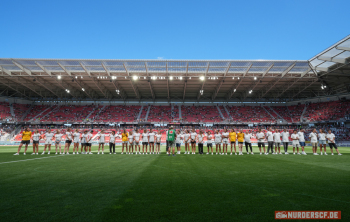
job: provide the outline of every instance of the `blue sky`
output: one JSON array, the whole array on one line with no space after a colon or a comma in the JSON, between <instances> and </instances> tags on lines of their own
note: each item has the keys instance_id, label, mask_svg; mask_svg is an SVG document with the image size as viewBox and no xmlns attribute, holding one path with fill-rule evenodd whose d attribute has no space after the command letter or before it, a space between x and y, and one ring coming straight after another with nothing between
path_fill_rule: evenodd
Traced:
<instances>
[{"instance_id":1,"label":"blue sky","mask_svg":"<svg viewBox=\"0 0 350 222\"><path fill-rule=\"evenodd\" d=\"M350 34L350 14L346 9L350 8L350 0L324 1L299 0L281 1L208 1L204 0L198 1L155 1L151 0L137 1L76 1L72 0L48 1L26 1L4 0L0 5L1 9L0 18L1 41L0 58L39 58L126 59L256 59L300 60L308 59L346 36Z\"/></svg>"}]
</instances>

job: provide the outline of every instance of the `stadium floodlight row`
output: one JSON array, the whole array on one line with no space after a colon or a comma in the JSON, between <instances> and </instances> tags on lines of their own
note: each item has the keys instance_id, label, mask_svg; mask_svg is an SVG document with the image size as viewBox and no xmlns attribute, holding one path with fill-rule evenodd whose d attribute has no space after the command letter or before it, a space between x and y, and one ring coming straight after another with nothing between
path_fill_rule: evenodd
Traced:
<instances>
[{"instance_id":1,"label":"stadium floodlight row","mask_svg":"<svg viewBox=\"0 0 350 222\"><path fill-rule=\"evenodd\" d=\"M345 94L349 92L349 82L350 35L308 60L93 60L71 59L26 59L0 58L0 91L3 91L3 95L13 98L20 98L32 101L86 101L153 102L217 102L248 101L252 102L263 101L295 101L316 96Z\"/></svg>"},{"instance_id":2,"label":"stadium floodlight row","mask_svg":"<svg viewBox=\"0 0 350 222\"><path fill-rule=\"evenodd\" d=\"M281 130L269 128L266 133L259 129L255 136L250 130L245 134L242 129L238 131L225 129L221 132L217 129L212 135L210 131L206 131L200 130L198 134L195 129L182 131L173 129L171 125L166 133L166 140L167 154L171 155L171 149L174 156L176 144L177 154L181 154L181 144L185 143L185 150L184 154L196 154L196 145L198 145L198 154L204 154L203 145L206 144L208 150L207 154L211 153L213 156L213 146L216 146L216 154L227 155L229 144L231 148L230 155L237 154L236 146L238 143L238 155L243 155L243 144L245 144L247 154L254 154L252 148L252 138L257 138L260 155L264 154L267 155L271 152L272 155L281 154L281 145L283 146L285 155L288 155L288 145L292 139L293 154L303 155L307 155L304 149L306 145L305 138L304 129L296 130L291 134L285 129ZM33 151L32 155L38 155L39 151L39 140L45 140L45 146L42 154L43 156L48 148L48 155L51 151L51 146L54 142L56 149L56 154L68 154L70 146L73 142L73 154L79 154L79 144L81 144L81 154L93 154L91 151L93 131L85 130L81 133L77 129L74 131L69 127L64 136L58 129L55 133L48 129L42 135L37 129L33 133L27 127L22 133L22 140L19 146L18 152L13 155L19 155L21 149L24 144L25 148L24 154L25 156L29 145L32 139L33 147ZM148 144L150 154L160 154L160 148L162 140L162 133L159 129L157 133L151 129L142 132L137 129L128 132L125 130L118 135L113 130L109 135L102 129L97 135L99 145L97 154L104 154L104 146L109 136L109 146L110 154L116 154L115 149L116 137L122 138L122 155L125 147L126 154L144 154L148 155ZM332 130L325 131L321 129L318 134L316 129L313 129L309 136L313 151L313 155L318 155L317 150L319 144L321 155L323 155L322 148L324 151L324 155L328 155L326 151L326 142L327 140L333 156L333 148L337 151L338 155L342 155L338 150L335 140L335 136ZM63 153L62 153L61 142L65 135L65 145ZM265 148L266 141L268 145L267 151ZM301 149L301 154L299 151L299 146Z\"/></svg>"}]
</instances>

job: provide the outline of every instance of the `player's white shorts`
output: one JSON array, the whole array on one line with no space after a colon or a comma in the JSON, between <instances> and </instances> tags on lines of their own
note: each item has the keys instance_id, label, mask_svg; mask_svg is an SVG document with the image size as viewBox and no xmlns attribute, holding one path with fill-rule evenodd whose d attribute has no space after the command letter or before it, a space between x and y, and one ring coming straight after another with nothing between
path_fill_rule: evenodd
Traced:
<instances>
[{"instance_id":1,"label":"player's white shorts","mask_svg":"<svg viewBox=\"0 0 350 222\"><path fill-rule=\"evenodd\" d=\"M133 143L133 145L139 145L140 143L141 142L137 142L136 139Z\"/></svg>"},{"instance_id":2,"label":"player's white shorts","mask_svg":"<svg viewBox=\"0 0 350 222\"><path fill-rule=\"evenodd\" d=\"M295 146L295 148L300 146L299 142L293 142L292 144L294 148Z\"/></svg>"},{"instance_id":3,"label":"player's white shorts","mask_svg":"<svg viewBox=\"0 0 350 222\"><path fill-rule=\"evenodd\" d=\"M215 142L213 143L217 144L221 144L221 141L219 140L215 140Z\"/></svg>"},{"instance_id":4,"label":"player's white shorts","mask_svg":"<svg viewBox=\"0 0 350 222\"><path fill-rule=\"evenodd\" d=\"M74 140L73 144L74 143L79 143L79 140Z\"/></svg>"},{"instance_id":5,"label":"player's white shorts","mask_svg":"<svg viewBox=\"0 0 350 222\"><path fill-rule=\"evenodd\" d=\"M46 140L45 143L45 145L52 144L52 140Z\"/></svg>"},{"instance_id":6,"label":"player's white shorts","mask_svg":"<svg viewBox=\"0 0 350 222\"><path fill-rule=\"evenodd\" d=\"M223 139L222 142L224 144L229 144L229 143L228 139Z\"/></svg>"},{"instance_id":7,"label":"player's white shorts","mask_svg":"<svg viewBox=\"0 0 350 222\"><path fill-rule=\"evenodd\" d=\"M129 140L129 144L132 145L134 144L134 140Z\"/></svg>"}]
</instances>

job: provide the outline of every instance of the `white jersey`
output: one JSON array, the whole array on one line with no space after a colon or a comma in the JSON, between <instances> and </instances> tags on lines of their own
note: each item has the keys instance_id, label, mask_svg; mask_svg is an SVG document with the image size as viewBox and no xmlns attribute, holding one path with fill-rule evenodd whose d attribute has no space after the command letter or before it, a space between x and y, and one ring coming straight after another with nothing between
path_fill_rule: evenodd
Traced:
<instances>
[{"instance_id":1,"label":"white jersey","mask_svg":"<svg viewBox=\"0 0 350 222\"><path fill-rule=\"evenodd\" d=\"M271 131L268 131L266 135L267 136L267 140L270 142L274 141L273 134Z\"/></svg>"},{"instance_id":2,"label":"white jersey","mask_svg":"<svg viewBox=\"0 0 350 222\"><path fill-rule=\"evenodd\" d=\"M83 134L81 138L81 143L86 143L87 141L87 137L88 135L87 134Z\"/></svg>"},{"instance_id":3,"label":"white jersey","mask_svg":"<svg viewBox=\"0 0 350 222\"><path fill-rule=\"evenodd\" d=\"M293 144L299 144L299 141L298 134L294 134L294 132L291 136L292 141L293 139Z\"/></svg>"},{"instance_id":4,"label":"white jersey","mask_svg":"<svg viewBox=\"0 0 350 222\"><path fill-rule=\"evenodd\" d=\"M312 134L311 132L309 136L311 140L311 143L317 143L317 134L312 132Z\"/></svg>"},{"instance_id":5,"label":"white jersey","mask_svg":"<svg viewBox=\"0 0 350 222\"><path fill-rule=\"evenodd\" d=\"M282 141L285 142L289 142L289 132L283 132L281 133L282 137Z\"/></svg>"},{"instance_id":6,"label":"white jersey","mask_svg":"<svg viewBox=\"0 0 350 222\"><path fill-rule=\"evenodd\" d=\"M40 133L34 133L33 136L33 141L39 141L40 137Z\"/></svg>"},{"instance_id":7,"label":"white jersey","mask_svg":"<svg viewBox=\"0 0 350 222\"><path fill-rule=\"evenodd\" d=\"M156 135L157 143L160 143L161 142L162 134L158 134Z\"/></svg>"},{"instance_id":8,"label":"white jersey","mask_svg":"<svg viewBox=\"0 0 350 222\"><path fill-rule=\"evenodd\" d=\"M202 134L198 134L197 139L198 137L198 143L203 144L205 134L204 136L204 134L200 135Z\"/></svg>"},{"instance_id":9,"label":"white jersey","mask_svg":"<svg viewBox=\"0 0 350 222\"><path fill-rule=\"evenodd\" d=\"M91 133L87 133L86 142L87 143L91 143L91 140L93 136Z\"/></svg>"},{"instance_id":10,"label":"white jersey","mask_svg":"<svg viewBox=\"0 0 350 222\"><path fill-rule=\"evenodd\" d=\"M281 133L277 132L275 133L273 133L274 141L275 142L280 143L281 141Z\"/></svg>"},{"instance_id":11,"label":"white jersey","mask_svg":"<svg viewBox=\"0 0 350 222\"><path fill-rule=\"evenodd\" d=\"M134 137L135 141L139 141L140 139L140 135L142 134L138 133L134 133Z\"/></svg>"},{"instance_id":12,"label":"white jersey","mask_svg":"<svg viewBox=\"0 0 350 222\"><path fill-rule=\"evenodd\" d=\"M59 133L60 134L55 134L55 141L61 141L62 139L63 134Z\"/></svg>"},{"instance_id":13,"label":"white jersey","mask_svg":"<svg viewBox=\"0 0 350 222\"><path fill-rule=\"evenodd\" d=\"M51 141L54 135L53 133L45 133L44 136L45 134L46 141Z\"/></svg>"},{"instance_id":14,"label":"white jersey","mask_svg":"<svg viewBox=\"0 0 350 222\"><path fill-rule=\"evenodd\" d=\"M222 138L220 133L216 134L215 135L215 143L221 143L222 142Z\"/></svg>"},{"instance_id":15,"label":"white jersey","mask_svg":"<svg viewBox=\"0 0 350 222\"><path fill-rule=\"evenodd\" d=\"M318 134L319 140L326 140L326 134L324 133L320 133Z\"/></svg>"},{"instance_id":16,"label":"white jersey","mask_svg":"<svg viewBox=\"0 0 350 222\"><path fill-rule=\"evenodd\" d=\"M149 132L151 133L148 133L149 137L149 142L155 142L155 135L157 135L153 132Z\"/></svg>"},{"instance_id":17,"label":"white jersey","mask_svg":"<svg viewBox=\"0 0 350 222\"><path fill-rule=\"evenodd\" d=\"M81 134L78 132L77 132L73 134L74 138L74 143L79 143L80 137Z\"/></svg>"},{"instance_id":18,"label":"white jersey","mask_svg":"<svg viewBox=\"0 0 350 222\"><path fill-rule=\"evenodd\" d=\"M195 132L191 132L190 135L191 140L195 140L195 139L197 135L197 133Z\"/></svg>"},{"instance_id":19,"label":"white jersey","mask_svg":"<svg viewBox=\"0 0 350 222\"><path fill-rule=\"evenodd\" d=\"M133 142L134 136L134 134L129 133L128 138L129 141Z\"/></svg>"},{"instance_id":20,"label":"white jersey","mask_svg":"<svg viewBox=\"0 0 350 222\"><path fill-rule=\"evenodd\" d=\"M298 132L299 142L305 142L305 139L304 132Z\"/></svg>"},{"instance_id":21,"label":"white jersey","mask_svg":"<svg viewBox=\"0 0 350 222\"><path fill-rule=\"evenodd\" d=\"M71 142L72 138L72 133L70 132L66 132L66 140L70 140Z\"/></svg>"},{"instance_id":22,"label":"white jersey","mask_svg":"<svg viewBox=\"0 0 350 222\"><path fill-rule=\"evenodd\" d=\"M142 142L148 142L148 133L142 133Z\"/></svg>"},{"instance_id":23,"label":"white jersey","mask_svg":"<svg viewBox=\"0 0 350 222\"><path fill-rule=\"evenodd\" d=\"M110 134L110 136L109 134L110 138L109 142L114 144L115 142L115 140L117 136L115 133L114 135Z\"/></svg>"},{"instance_id":24,"label":"white jersey","mask_svg":"<svg viewBox=\"0 0 350 222\"><path fill-rule=\"evenodd\" d=\"M185 133L187 134L184 134L184 141L185 143L189 142L188 139L190 138L190 134L189 133Z\"/></svg>"},{"instance_id":25,"label":"white jersey","mask_svg":"<svg viewBox=\"0 0 350 222\"><path fill-rule=\"evenodd\" d=\"M251 133L247 133L245 134L244 135L244 141L247 143L251 143L252 134Z\"/></svg>"},{"instance_id":26,"label":"white jersey","mask_svg":"<svg viewBox=\"0 0 350 222\"><path fill-rule=\"evenodd\" d=\"M176 134L176 138L175 143L181 143L181 139L183 138L183 135L181 134L177 135Z\"/></svg>"},{"instance_id":27,"label":"white jersey","mask_svg":"<svg viewBox=\"0 0 350 222\"><path fill-rule=\"evenodd\" d=\"M256 138L258 139L258 142L264 142L265 138L265 134L262 132L256 134Z\"/></svg>"},{"instance_id":28,"label":"white jersey","mask_svg":"<svg viewBox=\"0 0 350 222\"><path fill-rule=\"evenodd\" d=\"M207 143L213 143L214 142L213 137L213 135L212 134L208 135L207 133Z\"/></svg>"},{"instance_id":29,"label":"white jersey","mask_svg":"<svg viewBox=\"0 0 350 222\"><path fill-rule=\"evenodd\" d=\"M229 132L223 132L222 134L223 140L226 140L224 141L228 140Z\"/></svg>"},{"instance_id":30,"label":"white jersey","mask_svg":"<svg viewBox=\"0 0 350 222\"><path fill-rule=\"evenodd\" d=\"M106 134L102 133L103 134L100 133L97 135L99 138L98 142L101 143L105 143L105 138Z\"/></svg>"},{"instance_id":31,"label":"white jersey","mask_svg":"<svg viewBox=\"0 0 350 222\"><path fill-rule=\"evenodd\" d=\"M327 133L326 138L327 138L329 143L335 143L335 135L332 133L328 134Z\"/></svg>"}]
</instances>

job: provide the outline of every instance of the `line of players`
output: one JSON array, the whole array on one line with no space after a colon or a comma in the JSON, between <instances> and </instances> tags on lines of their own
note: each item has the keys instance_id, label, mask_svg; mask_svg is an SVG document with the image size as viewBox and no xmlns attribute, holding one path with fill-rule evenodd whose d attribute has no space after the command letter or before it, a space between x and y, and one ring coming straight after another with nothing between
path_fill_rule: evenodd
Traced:
<instances>
[{"instance_id":1,"label":"line of players","mask_svg":"<svg viewBox=\"0 0 350 222\"><path fill-rule=\"evenodd\" d=\"M200 130L198 134L193 128L192 131L186 130L182 133L177 129L175 141L178 155L181 151L181 143L185 143L185 150L184 154L196 154L196 146L198 143L199 154L204 154L203 149L204 139L207 138L207 154L213 154L213 144L216 149L216 154L227 155L228 151L228 144L231 149L230 155L233 155L233 149L236 156L237 155L236 142L238 142L238 155L243 155L243 144L245 145L247 154L253 154L251 140L254 136L250 130L245 134L242 129L237 132L232 128L229 133L228 129L224 129L222 133L218 130L212 135L210 131L206 133ZM69 154L70 145L73 143L73 154L79 154L79 142L81 145L80 154L93 154L91 151L91 141L93 137L93 131L85 130L82 135L77 128L74 132L70 127L65 133L66 137L63 153L62 152L61 142L63 138L63 134L57 129L55 133L48 129L41 135L37 129L32 134L28 127L22 133L22 140L19 146L18 152L13 155L19 155L22 146L25 145L24 156L32 139L33 143L33 151L32 155L38 155L38 151L39 140L44 139L45 143L43 154L48 150L49 155L53 141L56 149L56 154ZM125 129L119 136L113 131L109 135L102 129L97 135L99 145L97 154L104 154L105 137L110 136L109 147L110 154L116 154L115 149L115 141L117 137L122 138L122 155L126 150L126 154L141 154L148 154L148 144L150 154L160 154L160 147L162 135L161 131L155 132L151 129L148 132L145 128L141 134L138 129L127 132ZM273 130L271 127L265 134L260 128L255 137L258 141L260 155L265 154L281 154L281 144L284 149L284 154L288 154L289 136L292 140L293 154L299 154L307 155L304 150L305 142L304 130L302 128L298 133L295 129L291 136L286 129L282 130ZM327 139L333 156L333 149L334 147L339 155L343 155L338 150L335 141L335 135L329 130L327 135L321 128L318 134L316 129L309 135L313 149L313 155L318 155L317 150L319 143L321 154L323 156L322 147L324 150L324 155L327 155L326 150ZM266 153L265 145L266 140L268 145ZM298 151L301 146L301 153ZM141 152L141 144L142 146L142 153Z\"/></svg>"}]
</instances>

